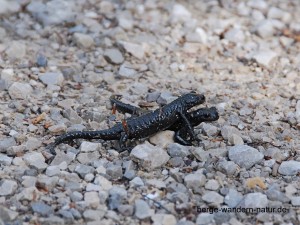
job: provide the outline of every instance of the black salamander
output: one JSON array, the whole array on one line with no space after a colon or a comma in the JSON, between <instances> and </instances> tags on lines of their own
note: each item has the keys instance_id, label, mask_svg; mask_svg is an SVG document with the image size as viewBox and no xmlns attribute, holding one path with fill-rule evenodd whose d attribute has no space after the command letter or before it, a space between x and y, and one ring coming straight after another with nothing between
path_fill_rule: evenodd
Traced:
<instances>
[{"instance_id":1,"label":"black salamander","mask_svg":"<svg viewBox=\"0 0 300 225\"><path fill-rule=\"evenodd\" d=\"M165 130L181 120L186 128L186 130L193 139L195 139L195 136L192 125L186 116L188 114L187 110L197 105L204 103L205 99L204 95L198 94L193 92L184 95L180 97L168 104L152 112L147 113L140 116L127 119L122 121L122 123L118 123L111 128L103 130L95 131L76 131L68 132L56 138L54 143L49 146L49 149L52 154L56 154L55 150L55 146L66 141L80 138L87 139L118 140L119 140L121 149L124 149L126 140L130 139L139 138L144 138L154 134L160 131Z\"/></svg>"},{"instance_id":2,"label":"black salamander","mask_svg":"<svg viewBox=\"0 0 300 225\"><path fill-rule=\"evenodd\" d=\"M201 108L194 111L189 112L186 114L187 120L191 123L192 127L198 126L201 122L215 121L219 119L218 110L214 107L210 107L212 108ZM174 137L175 141L183 145L192 145L192 141L194 141L194 139L190 136L188 140L188 131L184 121L183 120L179 120L179 121L175 123L168 128L166 129L170 130L175 131L175 135ZM149 113L149 111L134 106L129 104L124 103L120 101L119 100L119 96L115 95L111 96L110 100L114 110L114 108L119 111L123 113L127 113L131 114L135 116L140 116L146 113Z\"/></svg>"}]
</instances>

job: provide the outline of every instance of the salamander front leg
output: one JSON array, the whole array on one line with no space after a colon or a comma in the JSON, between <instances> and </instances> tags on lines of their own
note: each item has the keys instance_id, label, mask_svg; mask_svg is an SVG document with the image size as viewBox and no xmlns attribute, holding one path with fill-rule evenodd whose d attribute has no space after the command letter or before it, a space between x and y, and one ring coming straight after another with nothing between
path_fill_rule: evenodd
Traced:
<instances>
[{"instance_id":1,"label":"salamander front leg","mask_svg":"<svg viewBox=\"0 0 300 225\"><path fill-rule=\"evenodd\" d=\"M121 151L125 151L127 150L126 143L127 139L128 141L128 135L124 132L122 132L121 135L121 137L119 141L119 144Z\"/></svg>"},{"instance_id":2,"label":"salamander front leg","mask_svg":"<svg viewBox=\"0 0 300 225\"><path fill-rule=\"evenodd\" d=\"M196 136L194 132L194 130L190 122L185 115L186 114L184 114L181 112L179 113L185 124L184 128L185 127L187 128L187 132L190 134L191 140L196 140Z\"/></svg>"},{"instance_id":3,"label":"salamander front leg","mask_svg":"<svg viewBox=\"0 0 300 225\"><path fill-rule=\"evenodd\" d=\"M179 143L179 144L187 146L191 146L192 145L191 141L184 138L180 135L180 131L182 130L179 130L175 132L174 138L175 142Z\"/></svg>"}]
</instances>

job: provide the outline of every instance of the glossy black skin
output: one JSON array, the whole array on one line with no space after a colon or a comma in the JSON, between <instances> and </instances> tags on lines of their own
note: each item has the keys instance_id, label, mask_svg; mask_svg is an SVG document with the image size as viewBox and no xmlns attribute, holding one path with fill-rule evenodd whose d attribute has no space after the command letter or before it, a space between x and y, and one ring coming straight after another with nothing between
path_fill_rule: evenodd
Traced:
<instances>
[{"instance_id":1,"label":"glossy black skin","mask_svg":"<svg viewBox=\"0 0 300 225\"><path fill-rule=\"evenodd\" d=\"M172 102L152 112L149 112L138 117L134 117L127 119L127 120L117 124L113 128L97 131L77 131L69 132L60 136L56 138L55 142L49 146L51 154L56 154L54 149L57 145L66 141L80 138L87 139L118 140L119 140L121 149L126 149L124 148L126 140L130 139L139 138L144 138L154 134L160 131L167 129L176 123L180 120L182 120L190 137L195 138L193 128L186 116L188 114L187 110L197 105L204 103L205 99L204 95L198 94L193 92L184 95L178 98Z\"/></svg>"},{"instance_id":2,"label":"glossy black skin","mask_svg":"<svg viewBox=\"0 0 300 225\"><path fill-rule=\"evenodd\" d=\"M215 121L219 119L219 116L216 108L214 107L210 107L212 108L201 108L191 112L187 112L186 116L192 127L198 126L201 122ZM179 120L167 129L170 130L175 131L175 135L174 137L175 141L183 145L192 145L192 141L196 139L190 136L186 126L185 121L181 120ZM137 116L138 116L142 115L150 111L148 111L122 102L117 98L120 96L111 96L110 100L113 106L114 107L119 111L123 113L128 113Z\"/></svg>"},{"instance_id":3,"label":"glossy black skin","mask_svg":"<svg viewBox=\"0 0 300 225\"><path fill-rule=\"evenodd\" d=\"M198 125L203 122L215 121L219 119L219 116L216 108L214 107L210 107L212 108L203 108L187 113L187 117L193 127ZM188 132L187 133L187 128L184 123L184 122L180 120L179 122L171 126L169 129L175 131L175 135L174 137L175 141L183 145L192 145L192 141L196 140L195 139L194 137L190 136Z\"/></svg>"}]
</instances>

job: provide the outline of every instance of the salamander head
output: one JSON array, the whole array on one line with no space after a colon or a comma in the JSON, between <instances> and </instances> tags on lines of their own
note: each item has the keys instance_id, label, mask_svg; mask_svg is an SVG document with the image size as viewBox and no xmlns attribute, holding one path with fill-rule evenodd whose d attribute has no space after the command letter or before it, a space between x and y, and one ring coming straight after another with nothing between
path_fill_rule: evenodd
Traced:
<instances>
[{"instance_id":1,"label":"salamander head","mask_svg":"<svg viewBox=\"0 0 300 225\"><path fill-rule=\"evenodd\" d=\"M180 97L180 100L184 103L186 108L188 109L193 107L194 106L201 104L205 102L205 96L201 94L198 94L194 92L192 92L187 94L186 94Z\"/></svg>"},{"instance_id":2,"label":"salamander head","mask_svg":"<svg viewBox=\"0 0 300 225\"><path fill-rule=\"evenodd\" d=\"M219 115L217 110L216 107L212 107L210 108L201 108L197 110L190 112L189 116L188 120L189 119L193 126L197 126L198 125L202 122L211 121L215 121L219 119Z\"/></svg>"}]
</instances>

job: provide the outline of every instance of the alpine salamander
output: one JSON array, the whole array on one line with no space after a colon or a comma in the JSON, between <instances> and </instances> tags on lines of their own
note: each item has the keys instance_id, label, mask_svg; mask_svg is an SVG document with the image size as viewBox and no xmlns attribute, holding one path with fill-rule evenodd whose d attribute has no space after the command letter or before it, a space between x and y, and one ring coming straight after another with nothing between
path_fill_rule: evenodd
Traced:
<instances>
[{"instance_id":1,"label":"alpine salamander","mask_svg":"<svg viewBox=\"0 0 300 225\"><path fill-rule=\"evenodd\" d=\"M103 130L93 131L76 131L68 132L56 138L54 143L49 146L50 152L55 155L55 146L66 141L80 138L87 139L117 140L119 140L121 149L125 149L125 142L129 139L140 138L144 138L154 134L160 131L165 130L172 126L180 121L184 124L185 129L193 140L195 139L195 134L193 130L193 126L187 117L189 109L197 105L201 104L205 102L205 96L194 92L191 92L180 97L168 104L152 112L147 113L137 117L133 117L122 121L111 128Z\"/></svg>"},{"instance_id":2,"label":"alpine salamander","mask_svg":"<svg viewBox=\"0 0 300 225\"><path fill-rule=\"evenodd\" d=\"M219 115L217 110L215 106L210 108L201 108L187 113L186 116L189 122L191 123L192 127L198 126L200 123L204 122L215 121L219 119ZM110 98L113 108L113 110L117 110L123 113L127 113L131 114L135 116L140 116L147 113L152 112L147 110L136 107L132 105L121 102L118 95L114 95L110 97ZM183 145L192 145L192 141L194 141L195 140L191 137L186 137L188 136L187 127L186 128L185 123L183 120L179 120L168 128L166 129L170 130L175 131L174 140L179 143Z\"/></svg>"}]
</instances>

